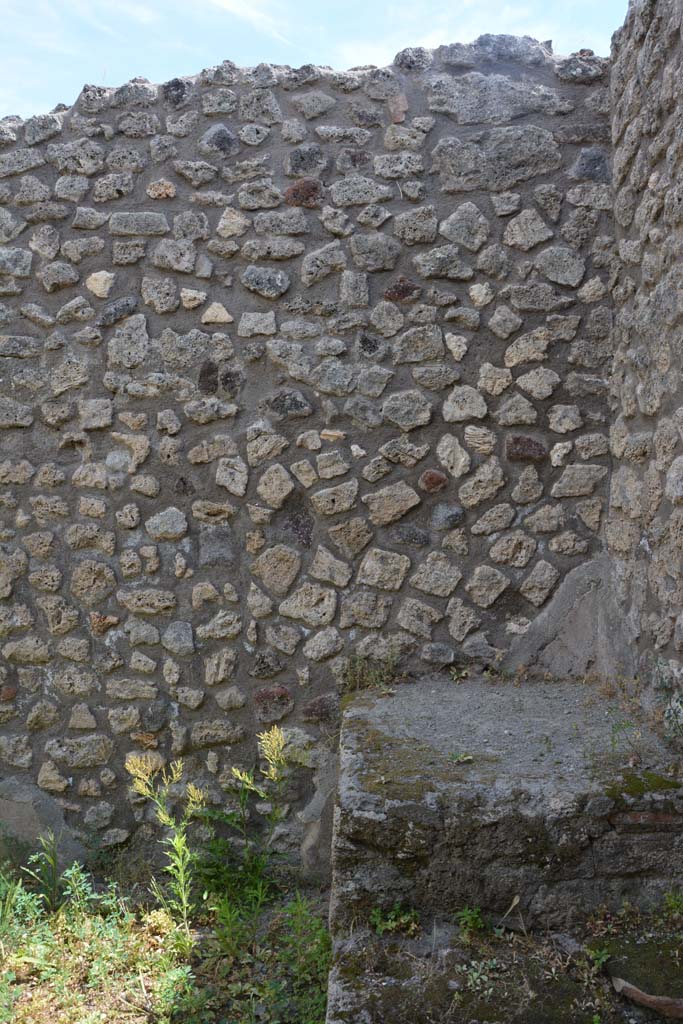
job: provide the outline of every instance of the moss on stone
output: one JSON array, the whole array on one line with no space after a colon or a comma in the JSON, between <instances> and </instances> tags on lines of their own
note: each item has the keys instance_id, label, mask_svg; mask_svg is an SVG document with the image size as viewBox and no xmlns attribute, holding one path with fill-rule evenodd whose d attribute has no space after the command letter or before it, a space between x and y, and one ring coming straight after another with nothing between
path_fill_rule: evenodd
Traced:
<instances>
[{"instance_id":1,"label":"moss on stone","mask_svg":"<svg viewBox=\"0 0 683 1024\"><path fill-rule=\"evenodd\" d=\"M622 801L624 797L637 798L653 793L658 793L681 789L681 783L675 779L652 771L645 771L641 772L625 772L620 779L607 787L605 791L608 796L618 802Z\"/></svg>"},{"instance_id":2,"label":"moss on stone","mask_svg":"<svg viewBox=\"0 0 683 1024\"><path fill-rule=\"evenodd\" d=\"M371 794L398 801L421 801L427 793L438 792L442 785L462 782L468 771L484 762L494 764L498 759L490 755L475 756L472 762L457 763L430 745L395 737L357 721L353 725L361 740L360 752L363 766L359 779L364 789Z\"/></svg>"},{"instance_id":3,"label":"moss on stone","mask_svg":"<svg viewBox=\"0 0 683 1024\"><path fill-rule=\"evenodd\" d=\"M683 939L679 936L668 936L660 938L646 940L630 937L626 938L616 937L605 942L605 948L610 952L609 973L614 977L619 977L652 995L683 999Z\"/></svg>"},{"instance_id":4,"label":"moss on stone","mask_svg":"<svg viewBox=\"0 0 683 1024\"><path fill-rule=\"evenodd\" d=\"M584 1008L600 1006L600 1024L616 1024L624 1020L618 1001L605 977L588 979L575 969L548 974L545 957L539 955L540 949L530 940L511 956L505 945L452 949L443 959L416 955L407 947L398 943L388 944L377 938L369 938L353 951L342 954L336 964L337 978L342 985L357 996L352 1021L359 1020L361 1008L375 1024L545 1024L589 1024L594 1013ZM491 972L486 991L477 990L468 979L468 969L482 957L495 957L497 966Z\"/></svg>"}]
</instances>

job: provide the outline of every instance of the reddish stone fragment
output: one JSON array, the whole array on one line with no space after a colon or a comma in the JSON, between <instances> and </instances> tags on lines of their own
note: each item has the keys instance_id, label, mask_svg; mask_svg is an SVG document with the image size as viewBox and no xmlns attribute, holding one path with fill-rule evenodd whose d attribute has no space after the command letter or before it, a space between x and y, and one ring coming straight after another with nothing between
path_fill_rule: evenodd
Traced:
<instances>
[{"instance_id":1,"label":"reddish stone fragment","mask_svg":"<svg viewBox=\"0 0 683 1024\"><path fill-rule=\"evenodd\" d=\"M422 290L420 286L401 276L385 291L384 296L385 300L397 302L415 302L419 297Z\"/></svg>"},{"instance_id":2,"label":"reddish stone fragment","mask_svg":"<svg viewBox=\"0 0 683 1024\"><path fill-rule=\"evenodd\" d=\"M11 702L17 695L17 687L12 685L5 685L0 688L0 702Z\"/></svg>"},{"instance_id":3,"label":"reddish stone fragment","mask_svg":"<svg viewBox=\"0 0 683 1024\"><path fill-rule=\"evenodd\" d=\"M548 451L545 445L541 442L531 437L523 435L511 435L506 438L506 458L511 461L542 461L546 459L548 455Z\"/></svg>"},{"instance_id":4,"label":"reddish stone fragment","mask_svg":"<svg viewBox=\"0 0 683 1024\"><path fill-rule=\"evenodd\" d=\"M270 723L278 721L290 713L294 707L294 700L290 691L284 686L263 687L256 692L254 697L256 717L259 722Z\"/></svg>"},{"instance_id":5,"label":"reddish stone fragment","mask_svg":"<svg viewBox=\"0 0 683 1024\"><path fill-rule=\"evenodd\" d=\"M323 195L323 190L322 186L318 180L310 178L305 178L296 182L287 189L284 194L284 200L288 205L309 208L313 208L319 205Z\"/></svg>"},{"instance_id":6,"label":"reddish stone fragment","mask_svg":"<svg viewBox=\"0 0 683 1024\"><path fill-rule=\"evenodd\" d=\"M402 93L389 98L388 102L388 106L392 119L392 123L402 123L405 119L405 115L409 105L405 95Z\"/></svg>"},{"instance_id":7,"label":"reddish stone fragment","mask_svg":"<svg viewBox=\"0 0 683 1024\"><path fill-rule=\"evenodd\" d=\"M118 625L120 621L119 617L112 615L106 615L91 611L90 616L91 628L93 633L98 636L102 636L110 629Z\"/></svg>"},{"instance_id":8,"label":"reddish stone fragment","mask_svg":"<svg viewBox=\"0 0 683 1024\"><path fill-rule=\"evenodd\" d=\"M335 695L324 695L314 698L302 708L302 717L304 721L334 724L339 719L339 698Z\"/></svg>"},{"instance_id":9,"label":"reddish stone fragment","mask_svg":"<svg viewBox=\"0 0 683 1024\"><path fill-rule=\"evenodd\" d=\"M683 822L679 814L662 811L628 811L614 814L609 817L610 824L619 832L646 832L673 831L680 832Z\"/></svg>"},{"instance_id":10,"label":"reddish stone fragment","mask_svg":"<svg viewBox=\"0 0 683 1024\"><path fill-rule=\"evenodd\" d=\"M448 483L448 478L443 472L433 469L428 469L422 473L418 481L418 486L424 491L428 493L435 493L442 490Z\"/></svg>"}]
</instances>

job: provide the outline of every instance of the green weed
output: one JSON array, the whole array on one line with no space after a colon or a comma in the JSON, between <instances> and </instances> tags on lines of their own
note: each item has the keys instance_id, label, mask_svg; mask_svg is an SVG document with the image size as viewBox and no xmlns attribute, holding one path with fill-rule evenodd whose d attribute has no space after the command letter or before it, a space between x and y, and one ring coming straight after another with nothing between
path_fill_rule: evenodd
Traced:
<instances>
[{"instance_id":1,"label":"green weed","mask_svg":"<svg viewBox=\"0 0 683 1024\"><path fill-rule=\"evenodd\" d=\"M273 869L272 836L282 817L281 800L288 776L284 733L276 726L259 737L260 768L250 771L234 769L237 801L234 810L208 809L203 792L190 785L182 786L183 766L179 761L158 772L145 758L128 760L134 789L150 802L163 833L160 840L166 853L161 878L153 880L148 902L127 898L116 883L98 881L77 862L61 871L57 838L47 833L21 872L0 864L0 1021L24 1024L140 1024L324 1024L331 945L323 917L305 896L286 894ZM252 819L251 803L254 798L268 805L265 815Z\"/></svg>"},{"instance_id":2,"label":"green weed","mask_svg":"<svg viewBox=\"0 0 683 1024\"><path fill-rule=\"evenodd\" d=\"M668 920L675 921L679 919L683 919L683 889L668 891L664 897L664 917Z\"/></svg>"},{"instance_id":3,"label":"green weed","mask_svg":"<svg viewBox=\"0 0 683 1024\"><path fill-rule=\"evenodd\" d=\"M403 934L410 937L417 935L420 929L419 916L415 910L405 908L397 901L390 910L386 911L379 907L372 908L369 917L369 922L371 926L378 935L391 934Z\"/></svg>"},{"instance_id":4,"label":"green weed","mask_svg":"<svg viewBox=\"0 0 683 1024\"><path fill-rule=\"evenodd\" d=\"M455 918L460 930L462 937L467 941L476 932L484 931L486 926L480 908L478 907L471 908L467 906L455 913Z\"/></svg>"},{"instance_id":5,"label":"green weed","mask_svg":"<svg viewBox=\"0 0 683 1024\"><path fill-rule=\"evenodd\" d=\"M164 870L168 877L168 885L164 889L155 879L152 884L152 893L157 901L178 924L177 940L182 951L188 955L194 943L190 921L195 916L197 908L194 896L195 856L191 848L189 837L189 829L191 822L205 802L205 795L191 783L186 786L185 806L181 815L176 818L171 811L171 789L181 782L183 771L182 761L174 761L168 769L158 770L148 758L140 756L128 759L127 769L133 780L133 790L152 803L158 821L165 831L160 841L166 850L167 860Z\"/></svg>"},{"instance_id":6,"label":"green weed","mask_svg":"<svg viewBox=\"0 0 683 1024\"><path fill-rule=\"evenodd\" d=\"M472 754L465 752L460 753L453 753L449 755L448 760L452 763L456 765L471 763L475 760Z\"/></svg>"},{"instance_id":7,"label":"green weed","mask_svg":"<svg viewBox=\"0 0 683 1024\"><path fill-rule=\"evenodd\" d=\"M491 998L495 990L495 976L499 969L498 959L492 958L486 960L472 961L462 969L467 990L486 999Z\"/></svg>"},{"instance_id":8,"label":"green weed","mask_svg":"<svg viewBox=\"0 0 683 1024\"><path fill-rule=\"evenodd\" d=\"M56 911L61 904L64 891L64 886L59 869L57 840L52 830L48 830L46 834L38 837L39 849L29 856L27 865L21 869L29 879L33 890L44 903L45 907L48 911Z\"/></svg>"}]
</instances>

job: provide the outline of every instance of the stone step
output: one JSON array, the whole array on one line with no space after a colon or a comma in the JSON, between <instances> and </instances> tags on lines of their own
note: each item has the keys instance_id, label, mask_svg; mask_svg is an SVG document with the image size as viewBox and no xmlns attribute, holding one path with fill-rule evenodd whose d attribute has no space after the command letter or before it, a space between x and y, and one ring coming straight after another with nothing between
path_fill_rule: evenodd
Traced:
<instances>
[{"instance_id":1,"label":"stone step","mask_svg":"<svg viewBox=\"0 0 683 1024\"><path fill-rule=\"evenodd\" d=\"M438 930L454 925L456 913L468 906L500 919L514 906L510 921L526 930L570 931L603 904L617 910L626 899L643 908L654 905L683 878L683 785L668 771L674 755L647 724L588 684L563 682L515 683L473 678L460 682L434 675L383 695L368 690L353 697L345 708L341 735L340 778L334 830L331 923L337 951L348 954L349 943L365 934L375 907L386 913L396 904L414 909ZM364 1020L348 1011L349 994L333 970L330 992L329 1024Z\"/></svg>"}]
</instances>

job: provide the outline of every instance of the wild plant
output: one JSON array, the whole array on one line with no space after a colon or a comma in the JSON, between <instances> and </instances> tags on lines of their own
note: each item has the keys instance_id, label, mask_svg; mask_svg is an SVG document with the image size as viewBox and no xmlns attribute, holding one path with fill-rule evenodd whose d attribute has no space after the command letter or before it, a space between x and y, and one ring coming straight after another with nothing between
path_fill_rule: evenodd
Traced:
<instances>
[{"instance_id":1,"label":"wild plant","mask_svg":"<svg viewBox=\"0 0 683 1024\"><path fill-rule=\"evenodd\" d=\"M282 793L287 777L286 739L281 727L274 726L257 736L259 753L264 766L257 771L232 767L232 775L237 785L237 809L229 811L204 810L202 817L210 822L229 826L237 833L240 849L238 856L231 841L214 836L200 862L199 875L207 884L207 896L214 895L208 905L216 920L216 935L223 955L234 957L254 942L258 920L263 909L274 893L275 887L271 876L272 842L276 827L282 819ZM251 828L250 804L254 796L269 808L265 817L265 829L260 831Z\"/></svg>"},{"instance_id":2,"label":"wild plant","mask_svg":"<svg viewBox=\"0 0 683 1024\"><path fill-rule=\"evenodd\" d=\"M47 912L55 912L61 905L64 893L64 885L59 866L58 847L57 838L52 830L48 830L45 834L38 837L39 849L29 856L27 865L21 869L29 879L31 887L42 901Z\"/></svg>"},{"instance_id":3,"label":"wild plant","mask_svg":"<svg viewBox=\"0 0 683 1024\"><path fill-rule=\"evenodd\" d=\"M663 910L665 919L674 921L683 920L683 889L678 890L671 890L664 895Z\"/></svg>"},{"instance_id":4,"label":"wild plant","mask_svg":"<svg viewBox=\"0 0 683 1024\"><path fill-rule=\"evenodd\" d=\"M331 960L331 942L329 934L322 919L313 913L309 901L297 893L294 899L285 906L278 930L278 952L280 961L288 978L288 984L296 1009L296 1019L304 1024L311 1024L324 1020L326 999L326 983Z\"/></svg>"},{"instance_id":5,"label":"wild plant","mask_svg":"<svg viewBox=\"0 0 683 1024\"><path fill-rule=\"evenodd\" d=\"M189 833L191 823L205 804L205 793L190 782L186 787L184 809L179 817L174 816L171 809L171 790L180 783L183 773L183 764L180 760L172 762L168 769L159 769L150 759L143 756L136 756L128 759L127 769L132 778L134 791L152 803L157 820L166 831L159 841L166 851L167 862L163 868L169 879L166 890L154 879L151 886L153 896L178 924L177 940L181 951L188 955L194 943L191 922L197 910L195 896L195 879L196 855L191 848Z\"/></svg>"},{"instance_id":6,"label":"wild plant","mask_svg":"<svg viewBox=\"0 0 683 1024\"><path fill-rule=\"evenodd\" d=\"M391 909L385 910L380 907L373 907L369 916L369 923L378 935L391 934L402 934L413 937L420 932L419 915L415 910L406 908L399 902L395 902Z\"/></svg>"},{"instance_id":7,"label":"wild plant","mask_svg":"<svg viewBox=\"0 0 683 1024\"><path fill-rule=\"evenodd\" d=\"M266 816L267 827L264 846L268 848L271 844L274 832L283 815L280 800L286 777L287 762L285 753L286 741L285 736L281 728L276 725L269 730L257 735L259 754L267 766L259 770L262 782L255 781L255 771L245 771L236 767L232 767L232 774L239 784L239 801L241 820L241 830L245 841L249 842L247 827L249 797L253 795L264 801L270 800L270 810Z\"/></svg>"},{"instance_id":8,"label":"wild plant","mask_svg":"<svg viewBox=\"0 0 683 1024\"><path fill-rule=\"evenodd\" d=\"M495 988L496 975L499 969L499 964L496 958L485 960L473 960L463 968L466 988L471 992L488 999L493 995Z\"/></svg>"},{"instance_id":9,"label":"wild plant","mask_svg":"<svg viewBox=\"0 0 683 1024\"><path fill-rule=\"evenodd\" d=\"M485 930L486 926L480 907L471 907L467 906L456 912L455 917L459 927L461 935L465 941L469 942L473 934Z\"/></svg>"}]
</instances>

